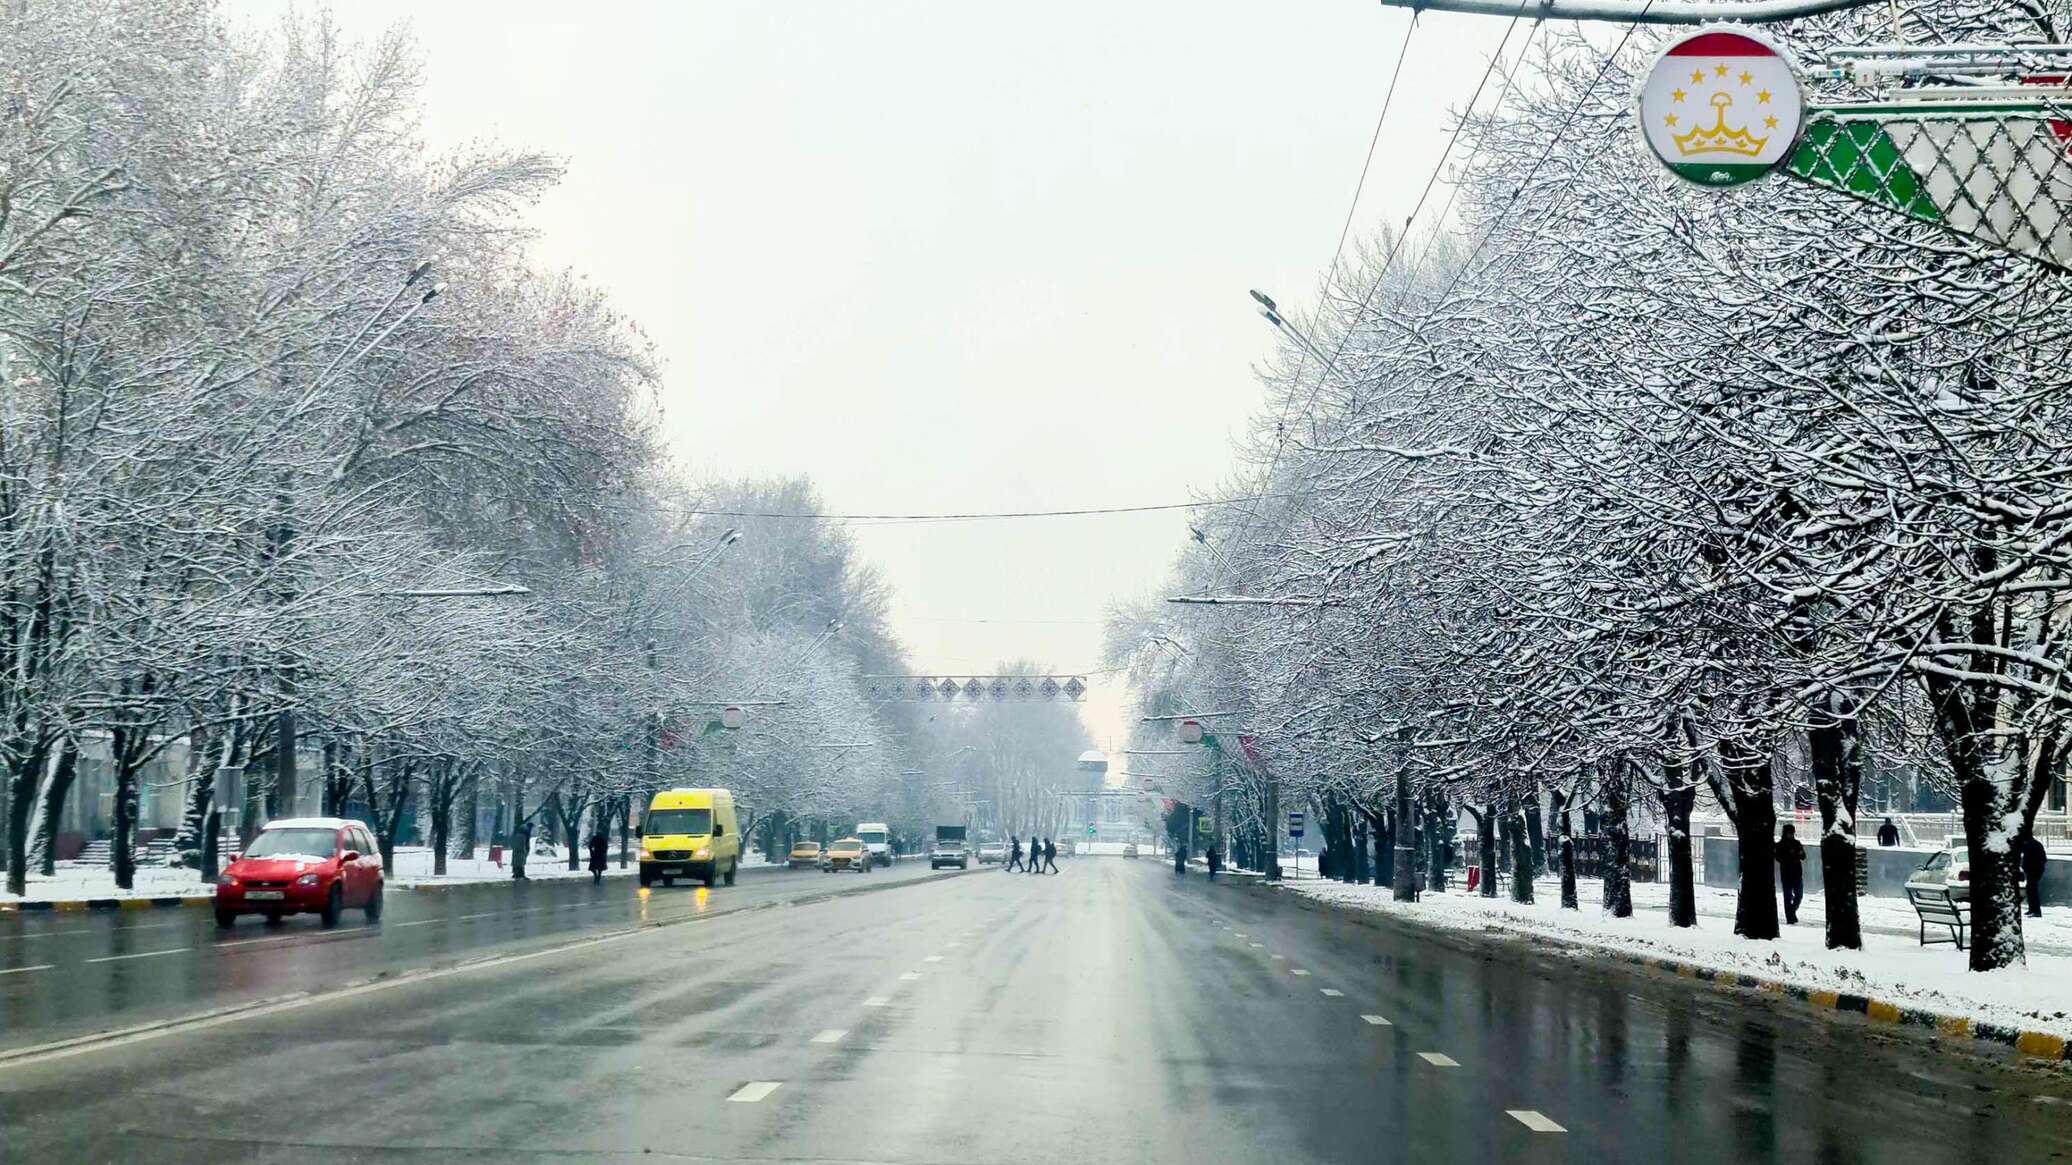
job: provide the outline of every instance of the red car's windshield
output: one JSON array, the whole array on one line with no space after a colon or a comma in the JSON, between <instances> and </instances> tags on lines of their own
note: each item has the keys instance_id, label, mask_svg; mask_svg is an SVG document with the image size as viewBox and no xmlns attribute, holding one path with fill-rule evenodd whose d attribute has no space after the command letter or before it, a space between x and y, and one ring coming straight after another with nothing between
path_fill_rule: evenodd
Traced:
<instances>
[{"instance_id":1,"label":"red car's windshield","mask_svg":"<svg viewBox=\"0 0 2072 1165\"><path fill-rule=\"evenodd\" d=\"M306 857L320 860L332 857L337 851L337 830L318 828L286 828L263 831L245 851L244 856L250 858Z\"/></svg>"}]
</instances>

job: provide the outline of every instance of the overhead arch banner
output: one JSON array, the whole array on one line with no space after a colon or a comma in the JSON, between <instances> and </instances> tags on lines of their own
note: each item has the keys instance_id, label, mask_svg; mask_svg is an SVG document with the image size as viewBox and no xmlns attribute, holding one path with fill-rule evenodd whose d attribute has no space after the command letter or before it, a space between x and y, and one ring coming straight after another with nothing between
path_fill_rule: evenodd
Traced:
<instances>
[{"instance_id":1,"label":"overhead arch banner","mask_svg":"<svg viewBox=\"0 0 2072 1165\"><path fill-rule=\"evenodd\" d=\"M1667 44L1647 75L1636 101L1639 128L1651 151L1672 173L1697 184L1715 187L1735 186L1760 178L1790 158L1805 116L1805 105L1796 67L1783 50L1766 39L1748 31L1705 28Z\"/></svg>"}]
</instances>

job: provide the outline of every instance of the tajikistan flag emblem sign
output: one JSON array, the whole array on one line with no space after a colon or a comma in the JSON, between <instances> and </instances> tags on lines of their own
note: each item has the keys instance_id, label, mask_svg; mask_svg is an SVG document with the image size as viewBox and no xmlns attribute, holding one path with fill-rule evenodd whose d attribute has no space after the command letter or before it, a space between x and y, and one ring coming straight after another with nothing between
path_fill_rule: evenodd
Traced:
<instances>
[{"instance_id":1,"label":"tajikistan flag emblem sign","mask_svg":"<svg viewBox=\"0 0 2072 1165\"><path fill-rule=\"evenodd\" d=\"M1761 177L1789 157L1803 121L1804 101L1793 62L1775 44L1744 30L1709 27L1667 44L1647 75L1637 101L1640 130L1651 150L1673 173L1706 186L1733 186Z\"/></svg>"}]
</instances>

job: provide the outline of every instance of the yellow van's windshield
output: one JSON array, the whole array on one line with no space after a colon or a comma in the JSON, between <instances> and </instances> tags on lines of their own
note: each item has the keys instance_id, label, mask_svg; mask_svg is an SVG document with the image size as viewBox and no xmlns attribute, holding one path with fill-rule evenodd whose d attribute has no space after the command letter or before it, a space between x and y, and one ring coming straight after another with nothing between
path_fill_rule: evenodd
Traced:
<instances>
[{"instance_id":1,"label":"yellow van's windshield","mask_svg":"<svg viewBox=\"0 0 2072 1165\"><path fill-rule=\"evenodd\" d=\"M703 808L689 809L662 809L649 811L644 828L645 835L665 836L682 835L702 836L711 833L711 810Z\"/></svg>"}]
</instances>

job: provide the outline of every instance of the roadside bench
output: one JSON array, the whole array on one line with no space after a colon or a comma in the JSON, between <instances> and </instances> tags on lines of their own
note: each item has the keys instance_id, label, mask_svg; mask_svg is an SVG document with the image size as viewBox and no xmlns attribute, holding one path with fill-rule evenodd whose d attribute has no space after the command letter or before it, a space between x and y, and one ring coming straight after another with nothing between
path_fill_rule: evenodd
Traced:
<instances>
[{"instance_id":1,"label":"roadside bench","mask_svg":"<svg viewBox=\"0 0 2072 1165\"><path fill-rule=\"evenodd\" d=\"M1917 914L1920 925L1920 946L1951 942L1960 950L1967 949L1965 929L1968 924L1966 904L1955 901L1947 890L1908 886L1905 891ZM1930 941L1926 936L1927 925L1936 925L1948 929L1948 936Z\"/></svg>"}]
</instances>

